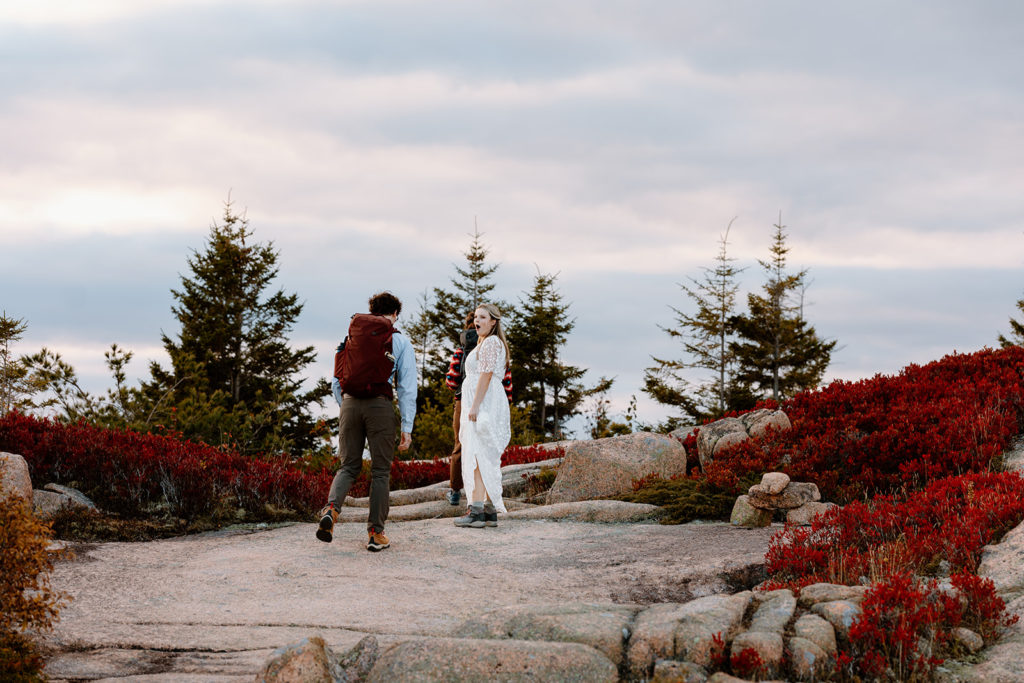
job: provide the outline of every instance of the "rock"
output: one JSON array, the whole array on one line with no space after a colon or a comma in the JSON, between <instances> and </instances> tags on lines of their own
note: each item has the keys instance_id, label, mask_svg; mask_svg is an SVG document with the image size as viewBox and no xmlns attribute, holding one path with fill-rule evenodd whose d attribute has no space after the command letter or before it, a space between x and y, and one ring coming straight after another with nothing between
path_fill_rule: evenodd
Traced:
<instances>
[{"instance_id":1,"label":"rock","mask_svg":"<svg viewBox=\"0 0 1024 683\"><path fill-rule=\"evenodd\" d=\"M657 660L655 664L651 683L706 683L708 676L707 672L703 667L691 662L672 660Z\"/></svg>"},{"instance_id":2,"label":"rock","mask_svg":"<svg viewBox=\"0 0 1024 683\"><path fill-rule=\"evenodd\" d=\"M377 640L373 635L368 635L359 641L352 649L341 655L334 655L328 650L331 661L331 669L334 683L359 683L365 680L374 666L379 656L379 645Z\"/></svg>"},{"instance_id":3,"label":"rock","mask_svg":"<svg viewBox=\"0 0 1024 683\"><path fill-rule=\"evenodd\" d=\"M748 495L742 495L737 498L730 516L730 523L734 526L739 526L749 528L758 528L770 526L772 519L772 512L754 507L750 504Z\"/></svg>"},{"instance_id":4,"label":"rock","mask_svg":"<svg viewBox=\"0 0 1024 683\"><path fill-rule=\"evenodd\" d=\"M835 631L832 625L822 617L814 614L803 614L794 625L794 634L798 637L812 642L826 654L831 655L837 652Z\"/></svg>"},{"instance_id":5,"label":"rock","mask_svg":"<svg viewBox=\"0 0 1024 683\"><path fill-rule=\"evenodd\" d=\"M453 506L441 499L405 505L390 508L388 520L392 522L440 518L458 517L465 514L465 505ZM338 523L366 523L368 512L367 508L348 506L344 506L339 511ZM505 500L506 508L510 511L530 509L536 506L513 500Z\"/></svg>"},{"instance_id":6,"label":"rock","mask_svg":"<svg viewBox=\"0 0 1024 683\"><path fill-rule=\"evenodd\" d=\"M791 481L789 475L779 472L768 472L763 475L760 485L771 495L777 495L781 493Z\"/></svg>"},{"instance_id":7,"label":"rock","mask_svg":"<svg viewBox=\"0 0 1024 683\"><path fill-rule=\"evenodd\" d=\"M603 653L618 667L625 659L624 644L628 639L629 627L639 608L613 604L568 603L553 605L512 606L493 609L466 621L454 633L455 637L466 638L501 639L508 638L517 640L571 642L587 645Z\"/></svg>"},{"instance_id":8,"label":"rock","mask_svg":"<svg viewBox=\"0 0 1024 683\"><path fill-rule=\"evenodd\" d=\"M627 654L629 669L635 678L644 678L650 675L657 659L684 659L703 666L710 666L715 648L713 638L719 633L726 645L739 628L744 614L752 599L750 590L733 595L714 595L696 599L684 604L665 603L653 605L636 616Z\"/></svg>"},{"instance_id":9,"label":"rock","mask_svg":"<svg viewBox=\"0 0 1024 683\"><path fill-rule=\"evenodd\" d=\"M454 683L477 681L560 681L581 683L618 681L618 671L607 657L593 648L576 643L535 642L516 640L485 640L442 638L401 642L385 650L376 662L367 679L370 683L391 683L395 681L443 681Z\"/></svg>"},{"instance_id":10,"label":"rock","mask_svg":"<svg viewBox=\"0 0 1024 683\"><path fill-rule=\"evenodd\" d=\"M780 494L770 494L762 484L753 485L748 491L749 501L752 506L767 510L788 509L797 508L806 503L820 500L820 492L814 483L790 482Z\"/></svg>"},{"instance_id":11,"label":"rock","mask_svg":"<svg viewBox=\"0 0 1024 683\"><path fill-rule=\"evenodd\" d=\"M389 491L389 506L395 506L410 505L440 500L449 489L449 482L444 481L414 489L405 489ZM348 507L369 508L369 497L354 498L347 495L343 504Z\"/></svg>"},{"instance_id":12,"label":"rock","mask_svg":"<svg viewBox=\"0 0 1024 683\"><path fill-rule=\"evenodd\" d=\"M594 500L538 506L509 512L501 519L536 519L567 520L600 523L632 523L649 521L657 518L663 514L663 509L655 505L609 500Z\"/></svg>"},{"instance_id":13,"label":"rock","mask_svg":"<svg viewBox=\"0 0 1024 683\"><path fill-rule=\"evenodd\" d=\"M712 665L715 652L717 648L713 638L719 634L725 643L729 643L741 625L744 614L752 599L752 593L748 590L732 595L718 595L696 600L686 606L694 606L677 626L674 634L675 656L708 667Z\"/></svg>"},{"instance_id":14,"label":"rock","mask_svg":"<svg viewBox=\"0 0 1024 683\"><path fill-rule=\"evenodd\" d=\"M745 679L738 678L723 672L716 672L707 679L707 683L746 683Z\"/></svg>"},{"instance_id":15,"label":"rock","mask_svg":"<svg viewBox=\"0 0 1024 683\"><path fill-rule=\"evenodd\" d=\"M792 428L791 422L786 414L780 410L764 412L768 413L760 415L755 419L749 421L747 431L751 438L762 438L770 431L775 432L779 432L788 430Z\"/></svg>"},{"instance_id":16,"label":"rock","mask_svg":"<svg viewBox=\"0 0 1024 683\"><path fill-rule=\"evenodd\" d=\"M823 679L831 667L831 659L828 654L813 641L798 636L789 639L788 644L790 673L795 680L802 681L815 681Z\"/></svg>"},{"instance_id":17,"label":"rock","mask_svg":"<svg viewBox=\"0 0 1024 683\"><path fill-rule=\"evenodd\" d=\"M31 505L33 499L33 492L29 469L25 460L21 455L4 452L0 452L0 500L5 500L12 497L18 497Z\"/></svg>"},{"instance_id":18,"label":"rock","mask_svg":"<svg viewBox=\"0 0 1024 683\"><path fill-rule=\"evenodd\" d=\"M92 500L76 489L52 483L48 483L43 490L33 490L33 506L37 514L44 519L50 519L59 511L65 507L85 509L93 511L98 510Z\"/></svg>"},{"instance_id":19,"label":"rock","mask_svg":"<svg viewBox=\"0 0 1024 683\"><path fill-rule=\"evenodd\" d=\"M758 675L762 677L774 678L781 672L784 655L784 645L781 632L765 632L753 630L749 630L737 635L733 640L730 647L730 656L734 658L747 649L753 650L758 656L762 665L757 671Z\"/></svg>"},{"instance_id":20,"label":"rock","mask_svg":"<svg viewBox=\"0 0 1024 683\"><path fill-rule=\"evenodd\" d=\"M789 524L804 526L810 526L815 517L828 511L837 506L833 503L807 502L797 508L794 508L787 511L786 520Z\"/></svg>"},{"instance_id":21,"label":"rock","mask_svg":"<svg viewBox=\"0 0 1024 683\"><path fill-rule=\"evenodd\" d=\"M794 615L797 603L792 591L785 589L753 594L759 603L750 623L749 630L770 633L782 633Z\"/></svg>"},{"instance_id":22,"label":"rock","mask_svg":"<svg viewBox=\"0 0 1024 683\"><path fill-rule=\"evenodd\" d=\"M952 629L951 634L954 640L965 648L969 653L973 654L981 650L984 646L984 641L982 637L974 631L961 627Z\"/></svg>"},{"instance_id":23,"label":"rock","mask_svg":"<svg viewBox=\"0 0 1024 683\"><path fill-rule=\"evenodd\" d=\"M848 640L849 630L861 613L859 605L847 600L837 600L835 601L817 603L812 607L812 611L821 616L833 626L837 639L844 641Z\"/></svg>"},{"instance_id":24,"label":"rock","mask_svg":"<svg viewBox=\"0 0 1024 683\"><path fill-rule=\"evenodd\" d=\"M757 410L752 410L739 416L739 419L743 425L745 431L750 432L751 427L769 416L774 412L770 409L755 409Z\"/></svg>"},{"instance_id":25,"label":"rock","mask_svg":"<svg viewBox=\"0 0 1024 683\"><path fill-rule=\"evenodd\" d=\"M332 683L331 664L324 639L318 637L305 638L299 643L278 648L256 676L256 683Z\"/></svg>"},{"instance_id":26,"label":"rock","mask_svg":"<svg viewBox=\"0 0 1024 683\"><path fill-rule=\"evenodd\" d=\"M727 435L735 435L730 437L730 443L748 438L745 426L739 418L725 418L700 427L697 436L698 459L703 470L713 458L718 442Z\"/></svg>"},{"instance_id":27,"label":"rock","mask_svg":"<svg viewBox=\"0 0 1024 683\"><path fill-rule=\"evenodd\" d=\"M633 434L589 441L578 441L569 446L547 498L549 504L593 499L632 491L632 482L652 474L668 477L686 472L686 454L682 444L669 436L647 432L639 432Z\"/></svg>"},{"instance_id":28,"label":"rock","mask_svg":"<svg viewBox=\"0 0 1024 683\"><path fill-rule=\"evenodd\" d=\"M840 600L847 600L859 604L867 590L867 586L848 586L840 584L825 583L809 584L801 589L797 603L802 607L808 608L818 603Z\"/></svg>"}]
</instances>

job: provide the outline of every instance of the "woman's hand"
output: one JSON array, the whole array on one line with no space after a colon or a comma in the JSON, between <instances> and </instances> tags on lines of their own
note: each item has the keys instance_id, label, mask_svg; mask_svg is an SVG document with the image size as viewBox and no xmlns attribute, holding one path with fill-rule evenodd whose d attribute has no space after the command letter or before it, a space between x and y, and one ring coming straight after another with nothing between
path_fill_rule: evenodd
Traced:
<instances>
[{"instance_id":1,"label":"woman's hand","mask_svg":"<svg viewBox=\"0 0 1024 683\"><path fill-rule=\"evenodd\" d=\"M468 415L468 419L472 422L476 422L478 417L479 411L479 406L475 405L470 408Z\"/></svg>"}]
</instances>

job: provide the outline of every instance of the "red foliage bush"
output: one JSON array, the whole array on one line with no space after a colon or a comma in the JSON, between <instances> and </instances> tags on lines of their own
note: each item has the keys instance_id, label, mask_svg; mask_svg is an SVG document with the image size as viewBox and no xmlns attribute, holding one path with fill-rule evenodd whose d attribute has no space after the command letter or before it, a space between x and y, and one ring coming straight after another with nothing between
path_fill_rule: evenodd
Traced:
<instances>
[{"instance_id":1,"label":"red foliage bush","mask_svg":"<svg viewBox=\"0 0 1024 683\"><path fill-rule=\"evenodd\" d=\"M895 376L879 376L856 382L837 381L819 390L799 394L782 405L794 428L774 434L761 441L742 443L721 453L705 475L724 487L746 475L775 469L788 472L794 479L816 482L825 499L841 503L881 494L894 494L921 488L934 479L970 472L985 471L1024 424L1024 347L1010 347L998 350L984 350L969 355L955 354L922 366L910 365Z\"/></svg>"},{"instance_id":2,"label":"red foliage bush","mask_svg":"<svg viewBox=\"0 0 1024 683\"><path fill-rule=\"evenodd\" d=\"M907 570L920 574L933 573L944 559L952 571L976 569L982 548L1000 537L1024 518L1024 479L1016 472L961 475L939 480L901 500L891 497L880 497L868 502L854 502L817 517L809 527L787 527L772 538L766 558L766 569L772 578L772 585L797 587L823 581L857 585L862 577L872 579Z\"/></svg>"}]
</instances>

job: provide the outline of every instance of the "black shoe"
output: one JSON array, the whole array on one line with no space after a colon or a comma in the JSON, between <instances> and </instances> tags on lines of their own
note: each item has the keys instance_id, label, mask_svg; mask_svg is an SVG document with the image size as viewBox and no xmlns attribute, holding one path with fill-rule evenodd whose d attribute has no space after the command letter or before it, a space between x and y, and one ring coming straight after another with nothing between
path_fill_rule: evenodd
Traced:
<instances>
[{"instance_id":1,"label":"black shoe","mask_svg":"<svg viewBox=\"0 0 1024 683\"><path fill-rule=\"evenodd\" d=\"M333 536L333 527L339 515L332 505L328 505L321 512L318 528L315 535L317 539L327 543L331 543Z\"/></svg>"},{"instance_id":2,"label":"black shoe","mask_svg":"<svg viewBox=\"0 0 1024 683\"><path fill-rule=\"evenodd\" d=\"M454 524L459 527L482 528L486 525L485 514L481 509L470 506L465 515L454 520Z\"/></svg>"},{"instance_id":3,"label":"black shoe","mask_svg":"<svg viewBox=\"0 0 1024 683\"><path fill-rule=\"evenodd\" d=\"M497 514L495 510L489 511L485 510L484 514L485 520L485 526L490 527L498 527L497 518Z\"/></svg>"},{"instance_id":4,"label":"black shoe","mask_svg":"<svg viewBox=\"0 0 1024 683\"><path fill-rule=\"evenodd\" d=\"M446 495L446 499L450 505L454 506L458 506L460 502L460 490L451 489Z\"/></svg>"}]
</instances>

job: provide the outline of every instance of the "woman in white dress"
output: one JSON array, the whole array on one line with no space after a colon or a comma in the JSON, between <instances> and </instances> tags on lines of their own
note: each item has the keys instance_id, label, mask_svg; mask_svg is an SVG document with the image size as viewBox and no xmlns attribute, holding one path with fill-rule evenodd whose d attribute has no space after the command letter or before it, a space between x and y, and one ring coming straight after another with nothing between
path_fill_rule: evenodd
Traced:
<instances>
[{"instance_id":1,"label":"woman in white dress","mask_svg":"<svg viewBox=\"0 0 1024 683\"><path fill-rule=\"evenodd\" d=\"M465 359L466 375L462 387L460 438L462 449L461 462L465 489L470 505L466 515L455 520L456 526L476 528L497 526L497 512L507 512L502 500L501 457L511 438L509 404L501 380L508 366L508 345L501 324L500 310L492 304L483 304L475 310L474 323L480 340Z\"/></svg>"}]
</instances>

